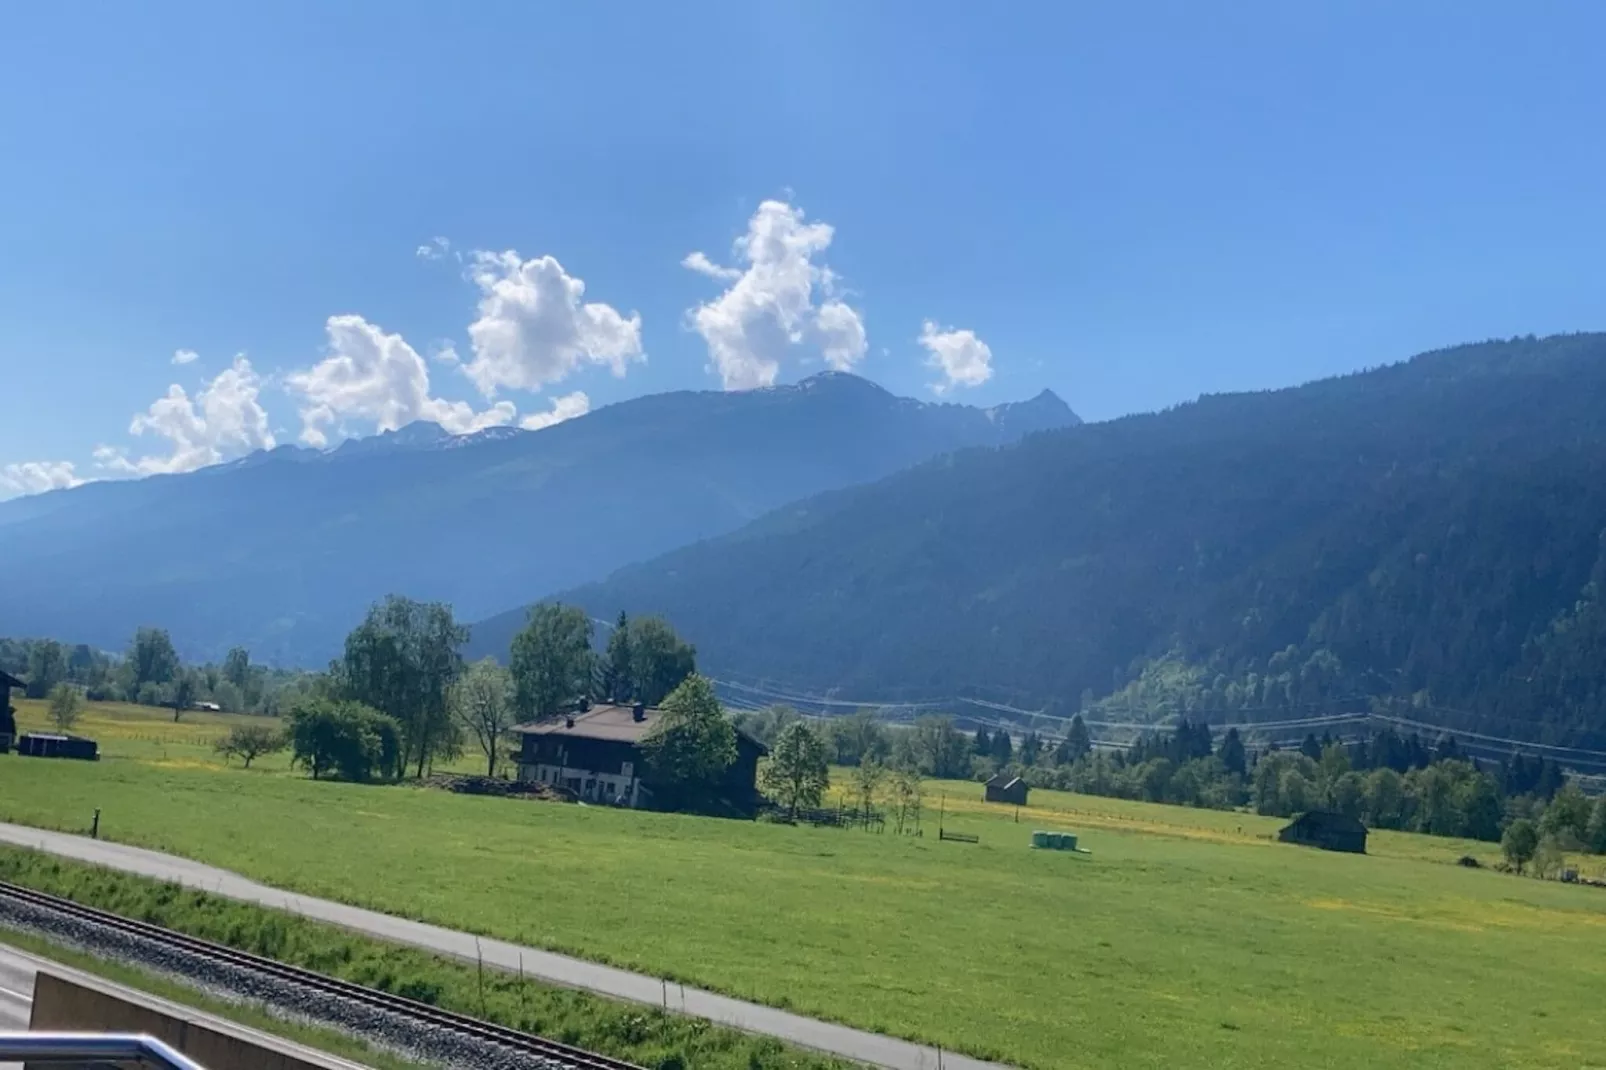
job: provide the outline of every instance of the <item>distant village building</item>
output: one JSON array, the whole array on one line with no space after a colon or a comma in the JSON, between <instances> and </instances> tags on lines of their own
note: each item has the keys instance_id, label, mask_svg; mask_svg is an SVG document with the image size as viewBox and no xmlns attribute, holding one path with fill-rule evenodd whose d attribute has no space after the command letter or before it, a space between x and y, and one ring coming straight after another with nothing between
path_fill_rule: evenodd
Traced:
<instances>
[{"instance_id":1,"label":"distant village building","mask_svg":"<svg viewBox=\"0 0 1606 1070\"><path fill-rule=\"evenodd\" d=\"M0 670L0 753L7 753L14 743L16 734L15 713L10 704L10 690L15 689L24 689L26 685L22 680Z\"/></svg>"},{"instance_id":2,"label":"distant village building","mask_svg":"<svg viewBox=\"0 0 1606 1070\"><path fill-rule=\"evenodd\" d=\"M644 780L645 763L640 743L661 716L658 708L604 704L582 709L564 717L518 725L511 731L522 738L518 761L518 779L523 782L544 784L565 791L580 800L636 808L652 808L652 792ZM756 810L759 798L756 784L758 759L768 751L763 744L737 731L738 756L727 771L719 794L736 811L750 814Z\"/></svg>"},{"instance_id":3,"label":"distant village building","mask_svg":"<svg viewBox=\"0 0 1606 1070\"><path fill-rule=\"evenodd\" d=\"M1030 786L1020 777L999 772L985 783L985 802L1026 805Z\"/></svg>"},{"instance_id":4,"label":"distant village building","mask_svg":"<svg viewBox=\"0 0 1606 1070\"><path fill-rule=\"evenodd\" d=\"M1281 842L1317 847L1326 850L1365 854L1368 829L1358 820L1342 814L1322 811L1312 811L1303 814L1279 832L1278 837Z\"/></svg>"}]
</instances>

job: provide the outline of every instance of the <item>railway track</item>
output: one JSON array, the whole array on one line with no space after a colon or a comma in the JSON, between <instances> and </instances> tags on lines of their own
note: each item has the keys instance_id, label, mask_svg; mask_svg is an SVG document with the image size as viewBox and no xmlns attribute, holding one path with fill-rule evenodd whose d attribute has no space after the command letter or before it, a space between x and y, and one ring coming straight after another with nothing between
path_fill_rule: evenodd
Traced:
<instances>
[{"instance_id":1,"label":"railway track","mask_svg":"<svg viewBox=\"0 0 1606 1070\"><path fill-rule=\"evenodd\" d=\"M409 1020L435 1030L441 1030L572 1070L642 1070L633 1064L439 1008L432 1005L285 964L148 923L131 919L12 883L0 882L0 899L102 927L184 953Z\"/></svg>"}]
</instances>

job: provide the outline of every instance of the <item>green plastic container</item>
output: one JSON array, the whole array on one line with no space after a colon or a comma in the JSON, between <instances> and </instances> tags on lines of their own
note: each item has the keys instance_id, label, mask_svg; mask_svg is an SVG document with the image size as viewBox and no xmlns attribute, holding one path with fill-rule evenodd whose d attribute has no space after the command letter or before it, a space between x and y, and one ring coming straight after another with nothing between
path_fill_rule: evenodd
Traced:
<instances>
[{"instance_id":1,"label":"green plastic container","mask_svg":"<svg viewBox=\"0 0 1606 1070\"><path fill-rule=\"evenodd\" d=\"M1042 831L1033 831L1031 838L1031 844L1033 848L1040 849L1046 849L1050 847L1050 834Z\"/></svg>"},{"instance_id":2,"label":"green plastic container","mask_svg":"<svg viewBox=\"0 0 1606 1070\"><path fill-rule=\"evenodd\" d=\"M1060 838L1061 842L1059 846L1061 850L1073 851L1077 849L1078 837L1074 834L1061 834Z\"/></svg>"}]
</instances>

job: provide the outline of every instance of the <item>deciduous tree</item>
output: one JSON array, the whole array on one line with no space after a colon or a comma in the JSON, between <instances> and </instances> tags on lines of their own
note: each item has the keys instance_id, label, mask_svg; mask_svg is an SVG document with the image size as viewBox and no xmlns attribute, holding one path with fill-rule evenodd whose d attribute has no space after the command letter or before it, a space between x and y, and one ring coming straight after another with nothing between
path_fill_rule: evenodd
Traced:
<instances>
[{"instance_id":1,"label":"deciduous tree","mask_svg":"<svg viewBox=\"0 0 1606 1070\"><path fill-rule=\"evenodd\" d=\"M223 677L241 691L242 695L246 691L250 682L251 665L249 652L244 647L236 646L228 651L222 669Z\"/></svg>"},{"instance_id":2,"label":"deciduous tree","mask_svg":"<svg viewBox=\"0 0 1606 1070\"><path fill-rule=\"evenodd\" d=\"M41 640L32 645L29 655L26 693L29 698L43 698L52 695L57 685L68 679L69 669L65 648L60 643L53 640Z\"/></svg>"},{"instance_id":3,"label":"deciduous tree","mask_svg":"<svg viewBox=\"0 0 1606 1070\"><path fill-rule=\"evenodd\" d=\"M951 719L944 717L923 717L917 721L912 731L906 738L910 753L903 764L916 766L923 774L945 779L969 777L972 767L971 742L955 728ZM1001 737L1008 746L1008 733L1001 730L993 737L995 752Z\"/></svg>"},{"instance_id":4,"label":"deciduous tree","mask_svg":"<svg viewBox=\"0 0 1606 1070\"><path fill-rule=\"evenodd\" d=\"M174 722L178 722L183 711L187 710L196 700L198 689L198 682L194 673L180 670L172 682L168 693Z\"/></svg>"},{"instance_id":5,"label":"deciduous tree","mask_svg":"<svg viewBox=\"0 0 1606 1070\"><path fill-rule=\"evenodd\" d=\"M331 771L348 780L360 782L372 779L376 771L385 771L398 767L395 755L400 745L401 729L393 718L360 703L311 697L296 705L289 714L289 740L294 762L308 769L314 780Z\"/></svg>"},{"instance_id":6,"label":"deciduous tree","mask_svg":"<svg viewBox=\"0 0 1606 1070\"><path fill-rule=\"evenodd\" d=\"M828 756L825 744L807 722L799 720L788 726L777 741L761 774L761 784L787 811L789 817L794 818L799 807L816 807L829 784Z\"/></svg>"},{"instance_id":7,"label":"deciduous tree","mask_svg":"<svg viewBox=\"0 0 1606 1070\"><path fill-rule=\"evenodd\" d=\"M1597 797L1593 806L1589 823L1586 829L1585 843L1587 848L1594 853L1606 854L1606 794Z\"/></svg>"},{"instance_id":8,"label":"deciduous tree","mask_svg":"<svg viewBox=\"0 0 1606 1070\"><path fill-rule=\"evenodd\" d=\"M886 728L876 720L874 712L870 710L859 710L850 716L829 720L827 730L829 742L836 764L847 766L858 766L867 760L879 763L885 762L892 751Z\"/></svg>"},{"instance_id":9,"label":"deciduous tree","mask_svg":"<svg viewBox=\"0 0 1606 1070\"><path fill-rule=\"evenodd\" d=\"M670 805L701 806L712 803L723 775L737 757L736 730L725 716L712 687L704 677L693 674L662 702L658 721L651 727L641 743L653 792Z\"/></svg>"},{"instance_id":10,"label":"deciduous tree","mask_svg":"<svg viewBox=\"0 0 1606 1070\"><path fill-rule=\"evenodd\" d=\"M858 808L867 820L874 804L876 795L887 774L886 767L871 757L862 761L853 768L851 775L851 785Z\"/></svg>"},{"instance_id":11,"label":"deciduous tree","mask_svg":"<svg viewBox=\"0 0 1606 1070\"><path fill-rule=\"evenodd\" d=\"M912 766L894 770L891 781L895 822L895 831L899 834L918 829L923 797L923 783L920 771Z\"/></svg>"},{"instance_id":12,"label":"deciduous tree","mask_svg":"<svg viewBox=\"0 0 1606 1070\"><path fill-rule=\"evenodd\" d=\"M1587 838L1591 814L1591 802L1576 784L1569 782L1559 789L1546 806L1539 823L1539 830L1542 836L1552 836L1564 845L1575 846L1582 844Z\"/></svg>"},{"instance_id":13,"label":"deciduous tree","mask_svg":"<svg viewBox=\"0 0 1606 1070\"><path fill-rule=\"evenodd\" d=\"M1502 836L1501 847L1507 860L1520 875L1528 863L1533 859L1539 844L1540 835L1536 826L1531 820L1523 818L1512 822Z\"/></svg>"},{"instance_id":14,"label":"deciduous tree","mask_svg":"<svg viewBox=\"0 0 1606 1070\"><path fill-rule=\"evenodd\" d=\"M163 629L147 626L138 629L131 643L128 659L132 674L132 682L135 690L146 684L164 685L174 680L179 671L180 663L177 653L167 632Z\"/></svg>"},{"instance_id":15,"label":"deciduous tree","mask_svg":"<svg viewBox=\"0 0 1606 1070\"><path fill-rule=\"evenodd\" d=\"M287 744L285 733L278 726L266 724L247 724L235 726L214 744L215 751L224 758L225 762L234 757L240 758L247 769L257 757L283 750Z\"/></svg>"},{"instance_id":16,"label":"deciduous tree","mask_svg":"<svg viewBox=\"0 0 1606 1070\"><path fill-rule=\"evenodd\" d=\"M554 603L542 603L531 608L526 625L514 638L511 649L510 665L518 714L525 719L540 719L555 716L590 693L594 658L592 647L593 625L582 608Z\"/></svg>"},{"instance_id":17,"label":"deciduous tree","mask_svg":"<svg viewBox=\"0 0 1606 1070\"><path fill-rule=\"evenodd\" d=\"M630 631L631 623L625 612L621 611L608 642L602 668L601 698L618 703L629 703L635 700L636 688L634 680L633 654Z\"/></svg>"},{"instance_id":18,"label":"deciduous tree","mask_svg":"<svg viewBox=\"0 0 1606 1070\"><path fill-rule=\"evenodd\" d=\"M419 777L436 758L458 754L460 737L451 714L451 695L464 666L460 649L467 640L467 629L456 622L449 606L441 603L421 603L394 595L372 608L363 622L347 636L343 658L331 665L331 675L341 695L387 714L400 726L401 740L395 776L414 763Z\"/></svg>"},{"instance_id":19,"label":"deciduous tree","mask_svg":"<svg viewBox=\"0 0 1606 1070\"><path fill-rule=\"evenodd\" d=\"M650 706L656 706L696 670L695 648L680 638L666 621L659 617L636 617L629 622L629 651L632 683L635 690L634 699Z\"/></svg>"},{"instance_id":20,"label":"deciduous tree","mask_svg":"<svg viewBox=\"0 0 1606 1070\"><path fill-rule=\"evenodd\" d=\"M470 665L458 684L454 698L454 713L461 727L478 745L487 759L487 777L496 777L500 747L515 720L512 681L509 672L490 657Z\"/></svg>"},{"instance_id":21,"label":"deciduous tree","mask_svg":"<svg viewBox=\"0 0 1606 1070\"><path fill-rule=\"evenodd\" d=\"M72 728L79 718L82 704L82 697L78 688L63 681L55 684L49 692L48 701L49 714L52 722L58 729L64 732Z\"/></svg>"}]
</instances>

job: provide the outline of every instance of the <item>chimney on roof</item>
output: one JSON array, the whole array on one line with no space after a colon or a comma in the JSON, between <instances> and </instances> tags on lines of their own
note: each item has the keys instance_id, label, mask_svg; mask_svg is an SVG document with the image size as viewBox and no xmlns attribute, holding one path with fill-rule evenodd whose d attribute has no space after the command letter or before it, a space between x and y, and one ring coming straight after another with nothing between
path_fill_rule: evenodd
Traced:
<instances>
[{"instance_id":1,"label":"chimney on roof","mask_svg":"<svg viewBox=\"0 0 1606 1070\"><path fill-rule=\"evenodd\" d=\"M565 718L565 727L572 729L575 725L575 718L571 715Z\"/></svg>"},{"instance_id":2,"label":"chimney on roof","mask_svg":"<svg viewBox=\"0 0 1606 1070\"><path fill-rule=\"evenodd\" d=\"M581 697L578 702L578 710L583 713L589 711L590 707L590 702L589 697Z\"/></svg>"},{"instance_id":3,"label":"chimney on roof","mask_svg":"<svg viewBox=\"0 0 1606 1070\"><path fill-rule=\"evenodd\" d=\"M646 718L646 708L644 703L638 702L633 705L632 712L633 721L638 722L643 722Z\"/></svg>"}]
</instances>

